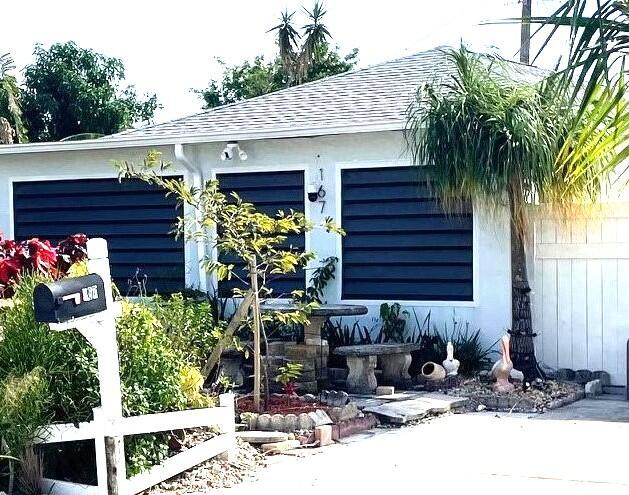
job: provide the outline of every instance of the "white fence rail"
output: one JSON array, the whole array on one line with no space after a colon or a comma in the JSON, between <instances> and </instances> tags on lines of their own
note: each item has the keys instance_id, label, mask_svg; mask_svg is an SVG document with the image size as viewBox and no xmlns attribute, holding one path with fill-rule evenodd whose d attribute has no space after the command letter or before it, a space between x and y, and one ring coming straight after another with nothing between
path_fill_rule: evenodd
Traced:
<instances>
[{"instance_id":1,"label":"white fence rail","mask_svg":"<svg viewBox=\"0 0 629 495\"><path fill-rule=\"evenodd\" d=\"M105 437L117 437L207 426L215 427L221 432L215 437L168 459L163 463L145 472L128 479L124 485L123 493L134 495L222 453L233 454L236 445L235 432L234 395L230 394L222 394L219 407L208 408L139 416L109 420L103 419L98 407L94 412L94 420L77 426L70 424L52 425L40 433L36 442L44 444L94 439L96 451L97 486L84 485L45 478L43 491L52 495L107 495L107 469L104 446Z\"/></svg>"}]
</instances>

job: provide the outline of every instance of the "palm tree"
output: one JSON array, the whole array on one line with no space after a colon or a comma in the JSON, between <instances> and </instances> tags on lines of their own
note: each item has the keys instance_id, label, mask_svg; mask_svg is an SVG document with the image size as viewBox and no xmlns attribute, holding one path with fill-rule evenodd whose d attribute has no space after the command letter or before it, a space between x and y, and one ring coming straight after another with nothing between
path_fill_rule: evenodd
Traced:
<instances>
[{"instance_id":1,"label":"palm tree","mask_svg":"<svg viewBox=\"0 0 629 495\"><path fill-rule=\"evenodd\" d=\"M27 142L27 133L26 128L23 122L23 118L19 100L20 90L15 77L11 74L15 67L14 62L10 54L6 53L0 56L0 118L5 118L9 126L12 124L12 132L7 133L5 128L4 137L0 139L0 143L10 144L13 140L13 131L19 143Z\"/></svg>"},{"instance_id":2,"label":"palm tree","mask_svg":"<svg viewBox=\"0 0 629 495\"><path fill-rule=\"evenodd\" d=\"M538 203L563 216L569 215L578 205L595 203L609 174L623 158L617 155L618 145L629 140L629 124L623 79L609 86L594 84L588 93L582 92L577 106L572 101L572 95L559 75L551 74L538 82L524 82L505 61L493 56L475 54L462 47L458 50L447 50L447 57L456 69L456 75L442 87L427 86L419 90L408 114L407 139L413 163L424 166L435 192L448 210L456 210L473 201L490 212L500 212L508 206L511 231L512 307L511 347L514 366L523 372L527 380L544 376L535 359L525 248L529 225L527 214L529 205Z\"/></svg>"},{"instance_id":3,"label":"palm tree","mask_svg":"<svg viewBox=\"0 0 629 495\"><path fill-rule=\"evenodd\" d=\"M270 29L269 32L276 31L277 35L276 42L279 48L280 62L288 77L287 86L291 86L295 84L302 84L307 78L308 72L316 61L320 49L327 46L327 41L332 36L322 20L326 13L322 3L316 1L311 12L303 8L310 22L302 27L304 41L300 47L298 42L302 37L295 28L293 24L293 17L295 12L284 11L281 15L279 24Z\"/></svg>"}]
</instances>

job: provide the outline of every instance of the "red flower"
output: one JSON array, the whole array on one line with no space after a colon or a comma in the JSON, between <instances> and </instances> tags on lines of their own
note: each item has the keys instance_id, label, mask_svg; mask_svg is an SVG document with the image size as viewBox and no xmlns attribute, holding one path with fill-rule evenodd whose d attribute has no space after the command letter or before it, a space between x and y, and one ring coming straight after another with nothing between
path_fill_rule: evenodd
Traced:
<instances>
[{"instance_id":1,"label":"red flower","mask_svg":"<svg viewBox=\"0 0 629 495\"><path fill-rule=\"evenodd\" d=\"M35 237L27 242L28 251L31 259L32 269L48 273L55 265L57 258L57 254L55 248L52 247L49 241L41 241Z\"/></svg>"},{"instance_id":2,"label":"red flower","mask_svg":"<svg viewBox=\"0 0 629 495\"><path fill-rule=\"evenodd\" d=\"M23 253L23 245L13 240L6 239L6 240L0 242L0 252L3 252L5 257L12 257L20 255Z\"/></svg>"},{"instance_id":3,"label":"red flower","mask_svg":"<svg viewBox=\"0 0 629 495\"><path fill-rule=\"evenodd\" d=\"M0 260L0 284L4 285L8 285L12 281L16 280L23 266L19 259L15 258L4 258Z\"/></svg>"}]
</instances>

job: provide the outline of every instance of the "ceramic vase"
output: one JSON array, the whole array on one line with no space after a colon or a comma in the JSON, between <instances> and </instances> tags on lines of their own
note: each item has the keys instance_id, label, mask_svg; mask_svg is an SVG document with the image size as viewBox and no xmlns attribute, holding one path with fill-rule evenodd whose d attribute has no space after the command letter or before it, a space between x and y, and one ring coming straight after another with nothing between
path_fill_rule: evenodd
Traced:
<instances>
[{"instance_id":1,"label":"ceramic vase","mask_svg":"<svg viewBox=\"0 0 629 495\"><path fill-rule=\"evenodd\" d=\"M421 374L424 379L433 381L445 379L446 375L446 371L443 366L433 362L426 362L422 367Z\"/></svg>"}]
</instances>

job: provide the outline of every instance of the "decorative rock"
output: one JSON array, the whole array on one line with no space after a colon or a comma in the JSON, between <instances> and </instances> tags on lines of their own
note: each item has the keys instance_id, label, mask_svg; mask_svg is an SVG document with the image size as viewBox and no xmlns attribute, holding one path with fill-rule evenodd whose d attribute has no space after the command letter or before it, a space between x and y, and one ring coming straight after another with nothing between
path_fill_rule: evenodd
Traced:
<instances>
[{"instance_id":1,"label":"decorative rock","mask_svg":"<svg viewBox=\"0 0 629 495\"><path fill-rule=\"evenodd\" d=\"M322 425L315 427L314 431L315 435L315 440L318 442L320 447L324 447L333 443L332 436L332 425Z\"/></svg>"},{"instance_id":2,"label":"decorative rock","mask_svg":"<svg viewBox=\"0 0 629 495\"><path fill-rule=\"evenodd\" d=\"M375 391L375 395L378 396L389 395L393 395L395 392L395 387L393 386L378 386Z\"/></svg>"},{"instance_id":3,"label":"decorative rock","mask_svg":"<svg viewBox=\"0 0 629 495\"><path fill-rule=\"evenodd\" d=\"M322 410L318 409L313 412L309 412L308 414L312 421L313 421L314 427L325 425L333 423L331 419L327 413Z\"/></svg>"},{"instance_id":4,"label":"decorative rock","mask_svg":"<svg viewBox=\"0 0 629 495\"><path fill-rule=\"evenodd\" d=\"M325 399L325 403L331 406L336 407L341 407L349 403L350 399L348 394L344 391L330 391Z\"/></svg>"},{"instance_id":5,"label":"decorative rock","mask_svg":"<svg viewBox=\"0 0 629 495\"><path fill-rule=\"evenodd\" d=\"M315 403L317 402L317 398L315 395L308 393L301 396L301 398L302 400L307 403Z\"/></svg>"},{"instance_id":6,"label":"decorative rock","mask_svg":"<svg viewBox=\"0 0 629 495\"><path fill-rule=\"evenodd\" d=\"M350 403L342 407L334 407L330 409L329 414L330 418L336 423L354 418L359 414L359 409L355 403Z\"/></svg>"},{"instance_id":7,"label":"decorative rock","mask_svg":"<svg viewBox=\"0 0 629 495\"><path fill-rule=\"evenodd\" d=\"M295 431L298 427L298 419L297 415L293 414L285 414L284 419L283 423L284 423L282 430L286 432L291 433Z\"/></svg>"},{"instance_id":8,"label":"decorative rock","mask_svg":"<svg viewBox=\"0 0 629 495\"><path fill-rule=\"evenodd\" d=\"M272 453L279 453L300 447L301 444L299 440L285 440L285 441L273 443L263 444L261 446L262 452L271 454Z\"/></svg>"},{"instance_id":9,"label":"decorative rock","mask_svg":"<svg viewBox=\"0 0 629 495\"><path fill-rule=\"evenodd\" d=\"M611 379L610 374L605 371L601 370L597 370L599 371L594 371L592 374L592 379L601 381L600 382L602 387L609 386L611 385Z\"/></svg>"},{"instance_id":10,"label":"decorative rock","mask_svg":"<svg viewBox=\"0 0 629 495\"><path fill-rule=\"evenodd\" d=\"M272 430L271 423L271 415L269 414L262 414L258 416L257 421L257 428L260 430L264 431L268 431Z\"/></svg>"},{"instance_id":11,"label":"decorative rock","mask_svg":"<svg viewBox=\"0 0 629 495\"><path fill-rule=\"evenodd\" d=\"M510 379L519 382L523 382L524 380L524 374L520 371L516 369L512 369L510 373Z\"/></svg>"},{"instance_id":12,"label":"decorative rock","mask_svg":"<svg viewBox=\"0 0 629 495\"><path fill-rule=\"evenodd\" d=\"M594 397L598 395L602 394L602 385L600 381L601 380L593 380L588 382L585 386L585 393L586 397Z\"/></svg>"},{"instance_id":13,"label":"decorative rock","mask_svg":"<svg viewBox=\"0 0 629 495\"><path fill-rule=\"evenodd\" d=\"M308 413L301 413L298 417L298 429L301 430L309 430L313 428L314 426L314 422Z\"/></svg>"},{"instance_id":14,"label":"decorative rock","mask_svg":"<svg viewBox=\"0 0 629 495\"><path fill-rule=\"evenodd\" d=\"M574 381L575 379L576 374L574 370L567 368L562 368L558 370L557 371L556 378L560 381Z\"/></svg>"},{"instance_id":15,"label":"decorative rock","mask_svg":"<svg viewBox=\"0 0 629 495\"><path fill-rule=\"evenodd\" d=\"M236 435L242 440L248 443L255 444L260 444L282 442L289 439L287 433L274 431L245 431L243 432L237 432Z\"/></svg>"},{"instance_id":16,"label":"decorative rock","mask_svg":"<svg viewBox=\"0 0 629 495\"><path fill-rule=\"evenodd\" d=\"M275 431L284 431L284 416L280 414L275 414L271 416L270 423L271 429Z\"/></svg>"},{"instance_id":17,"label":"decorative rock","mask_svg":"<svg viewBox=\"0 0 629 495\"><path fill-rule=\"evenodd\" d=\"M586 369L581 369L583 370L577 370L575 373L575 380L576 382L581 384L585 384L593 379L592 376L592 372Z\"/></svg>"}]
</instances>

